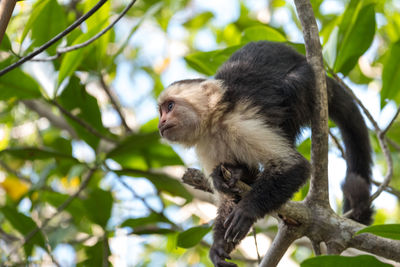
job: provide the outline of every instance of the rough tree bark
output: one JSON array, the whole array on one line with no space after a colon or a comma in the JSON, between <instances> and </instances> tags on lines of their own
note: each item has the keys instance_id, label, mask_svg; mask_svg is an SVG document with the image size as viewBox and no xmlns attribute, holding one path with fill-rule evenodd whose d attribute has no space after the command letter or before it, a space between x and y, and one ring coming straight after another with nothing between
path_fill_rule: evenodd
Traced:
<instances>
[{"instance_id":1,"label":"rough tree bark","mask_svg":"<svg viewBox=\"0 0 400 267\"><path fill-rule=\"evenodd\" d=\"M11 17L16 4L16 0L4 0L0 1L0 43L2 42L7 26Z\"/></svg>"}]
</instances>

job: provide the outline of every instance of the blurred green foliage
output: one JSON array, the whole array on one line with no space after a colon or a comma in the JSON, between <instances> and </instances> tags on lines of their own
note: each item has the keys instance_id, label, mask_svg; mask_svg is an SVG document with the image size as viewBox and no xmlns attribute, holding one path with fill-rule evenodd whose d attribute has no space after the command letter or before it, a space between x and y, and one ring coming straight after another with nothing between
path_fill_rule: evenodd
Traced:
<instances>
[{"instance_id":1,"label":"blurred green foliage","mask_svg":"<svg viewBox=\"0 0 400 267\"><path fill-rule=\"evenodd\" d=\"M192 265L211 266L208 256L210 223L195 215L182 221L174 215L181 208L192 201L193 197L178 180L165 171L165 167L185 164L173 149L159 139L156 118L142 125L132 123L127 127L120 118L117 124L110 126L105 118L110 110L115 114L117 110L106 92L123 70L118 67L127 64L130 69L129 78L141 73L150 81L151 89L145 97L154 101L165 86L167 72L174 68L172 52L166 49L157 61L145 55L146 46L154 41L138 42L135 36L157 32L169 43L179 42L187 68L201 75L212 76L223 62L235 51L248 42L262 40L285 42L304 54L304 47L296 36L301 34L301 27L293 5L281 0L271 0L257 10L245 1L231 1L239 10L238 16L225 24L217 23L218 15L212 10L196 9L196 1L184 0L138 1L119 24L94 42L80 49L58 55L57 49L82 43L90 39L112 22L129 1L116 0L107 2L87 21L37 57L58 56L53 60L15 69L0 77L0 229L0 262L11 264L42 264L48 256L61 245L67 245L75 252L73 262L78 266L107 266L114 263L112 255L119 252L110 248L110 240L117 240L117 232L122 229L130 239L141 236L140 266L151 266L153 259L160 259L164 265L176 262ZM362 89L379 88L381 109L400 104L400 8L396 0L335 1L339 11L330 12L329 5L333 1L313 0L312 4L319 26L326 66ZM74 1L39 0L19 2L0 46L0 69L4 68L48 41L97 4L96 0ZM370 256L350 258L330 256L307 260L301 266L359 265L378 266L377 260ZM396 119L387 133L395 165L391 186L400 191L399 145L400 141L400 118ZM126 110L137 112L135 104L129 106L118 91L111 93L125 116L135 121L135 115ZM378 223L399 222L400 216L398 211L388 214L379 209L377 217ZM375 138L373 137L375 163L384 174L387 167ZM197 44L206 29L214 43L208 51L199 51ZM311 142L308 137L298 144L299 151L309 159ZM131 188L130 181L144 181L152 185L143 195L142 188ZM82 144L95 155L78 157L77 148ZM133 200L140 203L141 215L122 211L131 209ZM23 243L20 239L25 237L48 219L48 223ZM300 200L307 196L308 184L293 199ZM389 237L398 236L398 224L389 229ZM179 40L174 40L171 33L177 27L182 33ZM287 14L287 21L278 19L275 14ZM264 231L274 235L277 227L270 227ZM135 95L141 93L140 88L131 88ZM384 230L376 229L370 233L379 234ZM130 194L122 196L120 187ZM239 265L244 266L244 262L236 261Z\"/></svg>"}]
</instances>

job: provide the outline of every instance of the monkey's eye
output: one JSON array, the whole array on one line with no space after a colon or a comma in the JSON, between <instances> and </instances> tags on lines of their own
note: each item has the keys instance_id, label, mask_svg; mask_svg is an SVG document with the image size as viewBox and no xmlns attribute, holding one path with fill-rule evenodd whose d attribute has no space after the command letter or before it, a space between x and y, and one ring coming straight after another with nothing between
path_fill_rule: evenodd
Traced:
<instances>
[{"instance_id":1,"label":"monkey's eye","mask_svg":"<svg viewBox=\"0 0 400 267\"><path fill-rule=\"evenodd\" d=\"M175 102L171 101L169 102L167 108L169 113L173 108L174 106L174 103Z\"/></svg>"}]
</instances>

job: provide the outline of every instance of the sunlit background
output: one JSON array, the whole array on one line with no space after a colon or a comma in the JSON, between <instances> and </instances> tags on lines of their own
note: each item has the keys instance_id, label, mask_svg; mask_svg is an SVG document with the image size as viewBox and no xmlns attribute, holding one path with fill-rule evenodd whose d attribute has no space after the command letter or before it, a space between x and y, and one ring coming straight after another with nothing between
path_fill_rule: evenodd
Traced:
<instances>
[{"instance_id":1,"label":"sunlit background","mask_svg":"<svg viewBox=\"0 0 400 267\"><path fill-rule=\"evenodd\" d=\"M210 1L192 0L187 7L173 14L165 31L149 16L129 39L129 49L124 55L117 58L117 68L115 77L111 85L120 100L129 125L134 129L158 117L157 104L152 92L155 85L155 78L140 67L151 66L164 87L176 80L199 77L205 77L187 66L184 57L193 49L187 45L187 39L191 38L195 49L201 51L209 51L226 47L226 43L217 41L213 27L222 29L238 19L242 9L248 10L252 16L261 22L284 30L289 41L303 44L302 34L294 22L294 1L271 1L278 4L272 9L270 1L253 0L249 1L227 0ZM132 198L133 193L120 183L118 177L112 173L108 173L101 183L103 189L111 190L115 199L111 218L108 222L108 228L116 228L115 236L111 238L110 247L112 253L111 260L114 266L187 266L187 260L196 262L195 256L178 260L172 260L162 251L157 251L154 247L168 247L165 237L153 235L145 236L132 235L129 229L118 227L125 219L146 216L149 211L147 205L159 212L165 207L167 217L185 228L198 224L210 222L215 217L216 207L198 199L180 209L184 201L177 197L163 196L173 204L164 207L157 194L156 188L145 178L123 178L124 182L130 186L138 198ZM381 85L376 81L369 83L368 87L353 83L347 78L347 82L371 113L380 126L386 126L396 110L396 105L391 101L381 111L379 93ZM340 213L342 196L340 186L346 171L346 165L340 152L330 139L329 169L330 203ZM103 124L111 129L121 124L118 113L107 104L107 97L99 87L98 83L85 73L81 73L79 77L90 84L87 88L90 94L95 96L100 106ZM54 93L57 74L51 62L31 62L24 65L23 69L37 79L49 96ZM75 266L77 254L70 245L60 243L54 250L54 256L62 266ZM43 129L49 127L49 122L44 118L12 128L10 135L14 138L23 138L33 133L36 127ZM370 65L377 52L379 40L375 40L372 46L359 60L363 72L373 76L379 76L381 70ZM213 17L208 23L209 27L203 27L194 34L182 25L196 15L207 11L212 12ZM398 213L397 199L384 192L374 203L375 207L387 215ZM93 162L97 153L83 141L73 141L73 156L82 161ZM115 27L116 40L123 41L140 19L130 17L119 22ZM323 1L320 10L321 14L328 16L334 14L339 15L344 12L346 1ZM294 252L296 259L301 260L311 255L309 250L291 247L279 266L298 266L291 256ZM193 150L172 146L188 167L200 168ZM243 254L253 259L257 258L253 237L247 237L239 246ZM260 233L257 238L259 252L263 256L271 241L268 235ZM29 198L24 198L18 206L18 210L28 215L32 204ZM382 181L385 170L378 164L373 170L374 181ZM31 3L17 5L15 13L23 12L31 7ZM179 167L166 170L176 176L181 176L184 169ZM377 15L376 19L378 29L386 24L385 17ZM108 159L107 164L112 169L118 169L120 164ZM36 255L38 259L46 256L46 252L38 247ZM309 137L310 131L305 129L299 143ZM0 144L6 137L5 130L0 127ZM179 248L171 248L178 254L184 254L186 250ZM85 242L89 245L97 240L88 238ZM400 2L393 1L396 8L400 11ZM274 224L274 219L268 219L264 224ZM193 213L198 216L200 220L191 220ZM204 238L211 242L211 232ZM6 177L0 171L0 182ZM6 191L0 187L0 198ZM25 40L24 46L29 46L29 40ZM333 134L338 135L337 129L333 129ZM200 263L193 266L207 266ZM144 256L147 262L143 265ZM28 168L26 175L30 176ZM373 127L367 122L370 129Z\"/></svg>"}]
</instances>

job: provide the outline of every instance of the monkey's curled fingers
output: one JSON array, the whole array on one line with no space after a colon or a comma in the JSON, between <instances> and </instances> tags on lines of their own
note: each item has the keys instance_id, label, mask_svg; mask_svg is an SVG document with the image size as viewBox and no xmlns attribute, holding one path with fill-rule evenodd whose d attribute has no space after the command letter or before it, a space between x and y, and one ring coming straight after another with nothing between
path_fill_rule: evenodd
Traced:
<instances>
[{"instance_id":1,"label":"monkey's curled fingers","mask_svg":"<svg viewBox=\"0 0 400 267\"><path fill-rule=\"evenodd\" d=\"M238 242L244 238L249 231L255 220L254 216L252 216L249 212L242 208L238 206L237 208L230 213L224 223L224 227L227 228L224 238L227 242Z\"/></svg>"},{"instance_id":2,"label":"monkey's curled fingers","mask_svg":"<svg viewBox=\"0 0 400 267\"><path fill-rule=\"evenodd\" d=\"M237 181L241 179L240 178L242 173L239 167L237 169L233 166L226 164L219 164L214 170L211 175L213 182L214 186L218 191L226 194L235 196L239 196L240 190L240 189L235 187Z\"/></svg>"},{"instance_id":3,"label":"monkey's curled fingers","mask_svg":"<svg viewBox=\"0 0 400 267\"><path fill-rule=\"evenodd\" d=\"M223 247L223 244L219 245L214 243L210 250L209 255L211 260L216 267L237 267L237 265L231 262L228 262L224 260L226 259L231 259L231 258L228 253L226 253Z\"/></svg>"}]
</instances>

